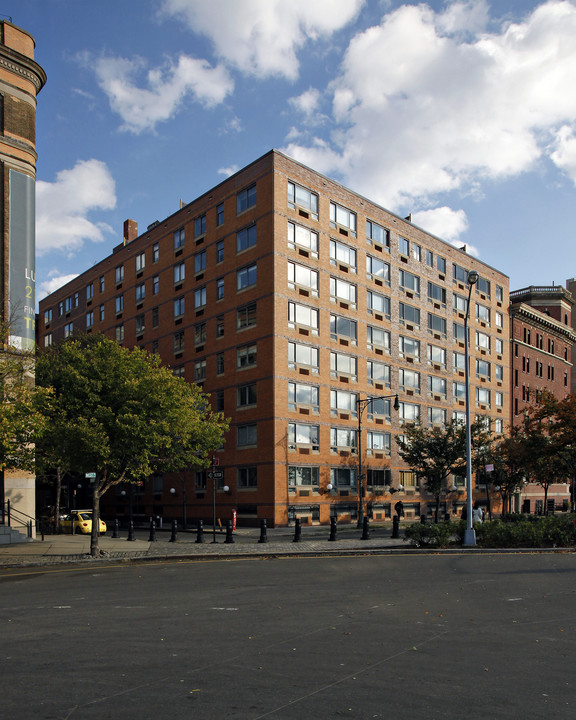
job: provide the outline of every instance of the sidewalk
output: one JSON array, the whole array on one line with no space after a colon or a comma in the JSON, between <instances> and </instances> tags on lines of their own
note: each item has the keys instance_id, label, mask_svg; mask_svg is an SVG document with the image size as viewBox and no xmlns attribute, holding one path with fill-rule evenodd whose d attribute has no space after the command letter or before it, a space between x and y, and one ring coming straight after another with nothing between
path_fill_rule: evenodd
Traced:
<instances>
[{"instance_id":1,"label":"sidewalk","mask_svg":"<svg viewBox=\"0 0 576 720\"><path fill-rule=\"evenodd\" d=\"M401 538L393 539L389 528L376 528L371 531L369 540L361 540L361 531L347 527L336 541L329 541L329 527L303 529L301 542L293 542L294 532L291 528L269 529L267 535L268 543L259 543L260 531L254 528L240 530L234 533L234 544L225 544L225 533L217 531L215 544L211 528L204 531L204 543L196 543L196 532L179 532L176 542L170 542L170 532L158 531L154 542L138 539L128 542L125 530L122 537L115 539L109 536L101 536L99 545L104 554L103 558L93 559L90 555L90 537L79 535L46 535L44 541L40 540L25 543L0 546L0 567L14 567L113 560L146 559L150 560L166 558L235 557L334 554L380 551L393 548L410 548ZM148 534L143 531L139 531L141 538Z\"/></svg>"}]
</instances>

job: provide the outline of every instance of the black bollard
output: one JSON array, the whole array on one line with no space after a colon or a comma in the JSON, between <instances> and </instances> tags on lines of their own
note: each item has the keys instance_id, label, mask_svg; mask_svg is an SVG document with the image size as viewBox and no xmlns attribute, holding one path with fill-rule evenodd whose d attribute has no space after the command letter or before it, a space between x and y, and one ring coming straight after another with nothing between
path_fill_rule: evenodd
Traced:
<instances>
[{"instance_id":1,"label":"black bollard","mask_svg":"<svg viewBox=\"0 0 576 720\"><path fill-rule=\"evenodd\" d=\"M117 519L114 520L112 538L116 539L119 538L119 523Z\"/></svg>"},{"instance_id":2,"label":"black bollard","mask_svg":"<svg viewBox=\"0 0 576 720\"><path fill-rule=\"evenodd\" d=\"M426 522L426 515L424 514L423 513L420 517L420 522L421 524L425 524Z\"/></svg>"},{"instance_id":3,"label":"black bollard","mask_svg":"<svg viewBox=\"0 0 576 720\"><path fill-rule=\"evenodd\" d=\"M399 517L400 516L396 515L393 517L393 521L392 538L399 538Z\"/></svg>"},{"instance_id":4,"label":"black bollard","mask_svg":"<svg viewBox=\"0 0 576 720\"><path fill-rule=\"evenodd\" d=\"M361 540L368 540L369 538L369 519L366 515L363 519L363 529L362 533Z\"/></svg>"},{"instance_id":5,"label":"black bollard","mask_svg":"<svg viewBox=\"0 0 576 720\"><path fill-rule=\"evenodd\" d=\"M128 536L127 540L129 541L133 541L135 540L134 533L134 526L133 521L130 521L129 524L128 532Z\"/></svg>"},{"instance_id":6,"label":"black bollard","mask_svg":"<svg viewBox=\"0 0 576 720\"><path fill-rule=\"evenodd\" d=\"M267 537L267 528L266 521L265 519L261 519L260 524L260 537L258 541L258 543L266 543L268 542Z\"/></svg>"},{"instance_id":7,"label":"black bollard","mask_svg":"<svg viewBox=\"0 0 576 720\"><path fill-rule=\"evenodd\" d=\"M203 535L203 522L202 520L198 520L197 527L197 532L196 543L199 544L204 542Z\"/></svg>"},{"instance_id":8,"label":"black bollard","mask_svg":"<svg viewBox=\"0 0 576 720\"><path fill-rule=\"evenodd\" d=\"M155 542L156 540L156 528L155 523L153 518L151 518L150 521L150 525L149 542Z\"/></svg>"},{"instance_id":9,"label":"black bollard","mask_svg":"<svg viewBox=\"0 0 576 720\"><path fill-rule=\"evenodd\" d=\"M232 532L232 521L227 519L226 524L226 535L225 544L233 544L234 540Z\"/></svg>"},{"instance_id":10,"label":"black bollard","mask_svg":"<svg viewBox=\"0 0 576 720\"><path fill-rule=\"evenodd\" d=\"M330 532L329 541L336 541L337 537L336 538L337 532L337 521L335 517L330 518Z\"/></svg>"},{"instance_id":11,"label":"black bollard","mask_svg":"<svg viewBox=\"0 0 576 720\"><path fill-rule=\"evenodd\" d=\"M295 523L295 531L294 535L293 542L297 543L301 541L301 522L300 518L296 518Z\"/></svg>"},{"instance_id":12,"label":"black bollard","mask_svg":"<svg viewBox=\"0 0 576 720\"><path fill-rule=\"evenodd\" d=\"M177 541L177 522L175 519L172 521L171 532L171 536L169 542L174 543Z\"/></svg>"}]
</instances>

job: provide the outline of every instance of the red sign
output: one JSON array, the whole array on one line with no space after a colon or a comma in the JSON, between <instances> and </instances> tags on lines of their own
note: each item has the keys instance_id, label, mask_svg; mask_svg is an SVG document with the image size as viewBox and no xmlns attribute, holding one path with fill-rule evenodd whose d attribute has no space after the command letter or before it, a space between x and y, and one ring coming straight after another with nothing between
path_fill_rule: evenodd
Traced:
<instances>
[{"instance_id":1,"label":"red sign","mask_svg":"<svg viewBox=\"0 0 576 720\"><path fill-rule=\"evenodd\" d=\"M213 456L212 459L212 464L215 468L215 466L219 466L219 458L215 456Z\"/></svg>"},{"instance_id":2,"label":"red sign","mask_svg":"<svg viewBox=\"0 0 576 720\"><path fill-rule=\"evenodd\" d=\"M236 510L232 510L232 530L234 531L236 530L237 522L237 512Z\"/></svg>"}]
</instances>

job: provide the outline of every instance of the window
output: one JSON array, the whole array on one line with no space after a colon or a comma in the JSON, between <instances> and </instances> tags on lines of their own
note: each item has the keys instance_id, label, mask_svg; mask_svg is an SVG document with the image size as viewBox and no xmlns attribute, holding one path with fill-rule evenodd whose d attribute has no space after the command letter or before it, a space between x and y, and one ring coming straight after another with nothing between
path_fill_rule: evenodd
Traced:
<instances>
[{"instance_id":1,"label":"window","mask_svg":"<svg viewBox=\"0 0 576 720\"><path fill-rule=\"evenodd\" d=\"M483 350L490 351L490 337L488 334L478 331L476 333L476 347Z\"/></svg>"},{"instance_id":2,"label":"window","mask_svg":"<svg viewBox=\"0 0 576 720\"><path fill-rule=\"evenodd\" d=\"M159 277L160 276L156 275L152 277L152 289L153 295L157 295L159 292Z\"/></svg>"},{"instance_id":3,"label":"window","mask_svg":"<svg viewBox=\"0 0 576 720\"><path fill-rule=\"evenodd\" d=\"M336 427L330 427L330 441L331 451L335 452L339 449L351 450L352 452L356 452L356 439L357 433L355 429Z\"/></svg>"},{"instance_id":4,"label":"window","mask_svg":"<svg viewBox=\"0 0 576 720\"><path fill-rule=\"evenodd\" d=\"M390 387L390 366L383 363L372 361L367 361L367 382L371 385L377 383Z\"/></svg>"},{"instance_id":5,"label":"window","mask_svg":"<svg viewBox=\"0 0 576 720\"><path fill-rule=\"evenodd\" d=\"M174 317L177 318L183 316L185 311L185 297L181 297L174 300Z\"/></svg>"},{"instance_id":6,"label":"window","mask_svg":"<svg viewBox=\"0 0 576 720\"><path fill-rule=\"evenodd\" d=\"M216 411L219 412L223 412L225 408L224 395L224 391L219 389L216 393Z\"/></svg>"},{"instance_id":7,"label":"window","mask_svg":"<svg viewBox=\"0 0 576 720\"><path fill-rule=\"evenodd\" d=\"M356 383L357 379L357 359L356 357L336 352L331 352L330 356L331 368L331 377L336 378L340 375L346 376Z\"/></svg>"},{"instance_id":8,"label":"window","mask_svg":"<svg viewBox=\"0 0 576 720\"><path fill-rule=\"evenodd\" d=\"M247 467L243 468L238 468L237 473L237 484L239 489L253 488L257 488L257 467Z\"/></svg>"},{"instance_id":9,"label":"window","mask_svg":"<svg viewBox=\"0 0 576 720\"><path fill-rule=\"evenodd\" d=\"M250 186L237 193L237 215L256 205L256 183Z\"/></svg>"},{"instance_id":10,"label":"window","mask_svg":"<svg viewBox=\"0 0 576 720\"><path fill-rule=\"evenodd\" d=\"M90 311L86 313L86 328L91 328L93 325L94 320L94 316L93 311Z\"/></svg>"},{"instance_id":11,"label":"window","mask_svg":"<svg viewBox=\"0 0 576 720\"><path fill-rule=\"evenodd\" d=\"M332 202L330 204L330 225L335 228L337 227L346 228L352 236L356 237L356 215L355 213L336 203Z\"/></svg>"},{"instance_id":12,"label":"window","mask_svg":"<svg viewBox=\"0 0 576 720\"><path fill-rule=\"evenodd\" d=\"M194 273L196 274L204 272L206 269L206 250L198 253L194 256Z\"/></svg>"},{"instance_id":13,"label":"window","mask_svg":"<svg viewBox=\"0 0 576 720\"><path fill-rule=\"evenodd\" d=\"M319 367L319 351L317 347L292 342L288 342L288 368L295 369L300 366L311 368L313 373L318 373Z\"/></svg>"},{"instance_id":14,"label":"window","mask_svg":"<svg viewBox=\"0 0 576 720\"><path fill-rule=\"evenodd\" d=\"M241 347L237 349L237 368L243 368L252 366L256 366L257 354L257 344L252 344Z\"/></svg>"},{"instance_id":15,"label":"window","mask_svg":"<svg viewBox=\"0 0 576 720\"><path fill-rule=\"evenodd\" d=\"M432 282L428 282L428 299L434 302L440 303L444 305L446 304L446 289Z\"/></svg>"},{"instance_id":16,"label":"window","mask_svg":"<svg viewBox=\"0 0 576 720\"><path fill-rule=\"evenodd\" d=\"M180 228L174 232L174 251L181 249L184 245L185 239L185 233L184 228Z\"/></svg>"},{"instance_id":17,"label":"window","mask_svg":"<svg viewBox=\"0 0 576 720\"><path fill-rule=\"evenodd\" d=\"M440 273L445 274L446 274L446 259L440 256L437 256L437 269Z\"/></svg>"},{"instance_id":18,"label":"window","mask_svg":"<svg viewBox=\"0 0 576 720\"><path fill-rule=\"evenodd\" d=\"M47 333L44 337L44 347L50 347L53 343L52 333Z\"/></svg>"},{"instance_id":19,"label":"window","mask_svg":"<svg viewBox=\"0 0 576 720\"><path fill-rule=\"evenodd\" d=\"M122 312L124 308L124 302L123 295L120 295L115 297L115 305L116 313L118 314Z\"/></svg>"},{"instance_id":20,"label":"window","mask_svg":"<svg viewBox=\"0 0 576 720\"><path fill-rule=\"evenodd\" d=\"M159 260L159 243L154 243L152 247L152 259L153 263L157 263Z\"/></svg>"},{"instance_id":21,"label":"window","mask_svg":"<svg viewBox=\"0 0 576 720\"><path fill-rule=\"evenodd\" d=\"M173 350L175 354L184 351L184 346L185 336L184 331L179 331L173 334Z\"/></svg>"},{"instance_id":22,"label":"window","mask_svg":"<svg viewBox=\"0 0 576 720\"><path fill-rule=\"evenodd\" d=\"M399 339L399 353L401 357L411 357L419 360L420 356L420 341L408 337L400 336Z\"/></svg>"},{"instance_id":23,"label":"window","mask_svg":"<svg viewBox=\"0 0 576 720\"><path fill-rule=\"evenodd\" d=\"M288 482L289 488L295 488L300 486L319 487L319 468L310 466L288 466Z\"/></svg>"},{"instance_id":24,"label":"window","mask_svg":"<svg viewBox=\"0 0 576 720\"><path fill-rule=\"evenodd\" d=\"M503 432L503 420L501 419L495 419L494 422L494 432L497 434L502 434Z\"/></svg>"},{"instance_id":25,"label":"window","mask_svg":"<svg viewBox=\"0 0 576 720\"><path fill-rule=\"evenodd\" d=\"M453 366L455 370L460 371L465 371L465 353L453 352Z\"/></svg>"},{"instance_id":26,"label":"window","mask_svg":"<svg viewBox=\"0 0 576 720\"><path fill-rule=\"evenodd\" d=\"M257 267L256 263L255 263L237 271L237 291L243 290L249 287L256 285L257 279Z\"/></svg>"},{"instance_id":27,"label":"window","mask_svg":"<svg viewBox=\"0 0 576 720\"><path fill-rule=\"evenodd\" d=\"M225 281L224 277L222 277L217 279L216 284L217 291L216 296L217 294L217 300L220 300L224 298L225 294Z\"/></svg>"},{"instance_id":28,"label":"window","mask_svg":"<svg viewBox=\"0 0 576 720\"><path fill-rule=\"evenodd\" d=\"M453 394L455 399L460 399L465 400L465 384L460 382L453 382Z\"/></svg>"},{"instance_id":29,"label":"window","mask_svg":"<svg viewBox=\"0 0 576 720\"><path fill-rule=\"evenodd\" d=\"M495 316L495 326L500 329L503 328L503 314L497 311L496 310L494 314Z\"/></svg>"},{"instance_id":30,"label":"window","mask_svg":"<svg viewBox=\"0 0 576 720\"><path fill-rule=\"evenodd\" d=\"M216 317L216 337L219 338L224 336L225 332L225 320L223 315L220 315Z\"/></svg>"},{"instance_id":31,"label":"window","mask_svg":"<svg viewBox=\"0 0 576 720\"><path fill-rule=\"evenodd\" d=\"M398 241L398 247L400 255L409 256L410 252L410 244L409 240L399 236Z\"/></svg>"},{"instance_id":32,"label":"window","mask_svg":"<svg viewBox=\"0 0 576 720\"><path fill-rule=\"evenodd\" d=\"M366 226L366 240L372 244L378 244L384 246L389 252L389 247L390 243L389 238L389 231L381 226L367 219Z\"/></svg>"},{"instance_id":33,"label":"window","mask_svg":"<svg viewBox=\"0 0 576 720\"><path fill-rule=\"evenodd\" d=\"M367 413L369 418L373 418L375 416L380 416L385 418L389 423L391 419L391 399L376 397L372 398L372 402L367 405Z\"/></svg>"},{"instance_id":34,"label":"window","mask_svg":"<svg viewBox=\"0 0 576 720\"><path fill-rule=\"evenodd\" d=\"M71 296L65 299L65 312L68 313L71 311L72 307L72 298Z\"/></svg>"},{"instance_id":35,"label":"window","mask_svg":"<svg viewBox=\"0 0 576 720\"><path fill-rule=\"evenodd\" d=\"M250 384L244 385L237 388L237 407L243 407L256 405L257 399L257 387L255 382Z\"/></svg>"},{"instance_id":36,"label":"window","mask_svg":"<svg viewBox=\"0 0 576 720\"><path fill-rule=\"evenodd\" d=\"M63 301L60 301L58 305L58 315L61 316L63 315L64 311L64 305Z\"/></svg>"},{"instance_id":37,"label":"window","mask_svg":"<svg viewBox=\"0 0 576 720\"><path fill-rule=\"evenodd\" d=\"M289 449L296 449L298 445L309 446L314 450L319 450L319 426L297 423L288 423L288 437Z\"/></svg>"},{"instance_id":38,"label":"window","mask_svg":"<svg viewBox=\"0 0 576 720\"><path fill-rule=\"evenodd\" d=\"M476 288L477 292L487 295L489 297L491 293L491 286L489 281L481 276L479 276L476 284Z\"/></svg>"},{"instance_id":39,"label":"window","mask_svg":"<svg viewBox=\"0 0 576 720\"><path fill-rule=\"evenodd\" d=\"M237 447L253 446L257 446L257 424L250 424L246 425L241 425L237 427Z\"/></svg>"},{"instance_id":40,"label":"window","mask_svg":"<svg viewBox=\"0 0 576 720\"><path fill-rule=\"evenodd\" d=\"M432 251L430 250L426 250L426 263L429 267L433 267L434 265L434 255Z\"/></svg>"},{"instance_id":41,"label":"window","mask_svg":"<svg viewBox=\"0 0 576 720\"><path fill-rule=\"evenodd\" d=\"M288 225L288 244L292 247L298 246L306 249L310 251L315 255L318 253L318 233L296 224L289 222Z\"/></svg>"},{"instance_id":42,"label":"window","mask_svg":"<svg viewBox=\"0 0 576 720\"><path fill-rule=\"evenodd\" d=\"M420 406L416 404L411 403L399 402L399 418L401 423L410 423L417 422L420 417Z\"/></svg>"},{"instance_id":43,"label":"window","mask_svg":"<svg viewBox=\"0 0 576 720\"><path fill-rule=\"evenodd\" d=\"M135 320L135 330L137 335L138 335L144 332L145 328L145 315L143 314L137 314Z\"/></svg>"},{"instance_id":44,"label":"window","mask_svg":"<svg viewBox=\"0 0 576 720\"><path fill-rule=\"evenodd\" d=\"M432 407L428 407L428 421L430 425L436 426L445 425L446 421L446 410L442 408Z\"/></svg>"},{"instance_id":45,"label":"window","mask_svg":"<svg viewBox=\"0 0 576 720\"><path fill-rule=\"evenodd\" d=\"M391 435L388 433L369 431L367 434L367 447L368 451L383 452L388 455L390 454L391 444Z\"/></svg>"},{"instance_id":46,"label":"window","mask_svg":"<svg viewBox=\"0 0 576 720\"><path fill-rule=\"evenodd\" d=\"M257 237L256 224L254 224L237 232L236 237L237 252L241 252L256 245Z\"/></svg>"},{"instance_id":47,"label":"window","mask_svg":"<svg viewBox=\"0 0 576 720\"><path fill-rule=\"evenodd\" d=\"M445 378L434 376L428 376L428 387L429 393L433 395L437 395L446 396L447 392L447 382Z\"/></svg>"},{"instance_id":48,"label":"window","mask_svg":"<svg viewBox=\"0 0 576 720\"><path fill-rule=\"evenodd\" d=\"M490 320L490 308L482 304L476 303L476 319L481 322L489 324Z\"/></svg>"},{"instance_id":49,"label":"window","mask_svg":"<svg viewBox=\"0 0 576 720\"><path fill-rule=\"evenodd\" d=\"M496 300L499 302L503 302L503 287L496 285L495 290Z\"/></svg>"},{"instance_id":50,"label":"window","mask_svg":"<svg viewBox=\"0 0 576 720\"><path fill-rule=\"evenodd\" d=\"M330 327L331 339L336 340L339 338L346 339L353 345L356 345L357 341L357 322L343 316L331 315L330 318Z\"/></svg>"},{"instance_id":51,"label":"window","mask_svg":"<svg viewBox=\"0 0 576 720\"><path fill-rule=\"evenodd\" d=\"M468 285L468 271L464 268L454 263L453 266L453 281L463 283L461 284Z\"/></svg>"},{"instance_id":52,"label":"window","mask_svg":"<svg viewBox=\"0 0 576 720\"><path fill-rule=\"evenodd\" d=\"M476 375L479 377L484 377L490 380L490 363L484 360L476 359Z\"/></svg>"},{"instance_id":53,"label":"window","mask_svg":"<svg viewBox=\"0 0 576 720\"><path fill-rule=\"evenodd\" d=\"M217 375L221 375L225 373L225 354L223 353L219 353L216 357L216 371Z\"/></svg>"},{"instance_id":54,"label":"window","mask_svg":"<svg viewBox=\"0 0 576 720\"><path fill-rule=\"evenodd\" d=\"M217 227L219 227L224 224L224 203L219 203L216 207L216 223Z\"/></svg>"},{"instance_id":55,"label":"window","mask_svg":"<svg viewBox=\"0 0 576 720\"><path fill-rule=\"evenodd\" d=\"M94 290L93 283L91 282L87 284L86 289L86 300L88 301L92 300Z\"/></svg>"},{"instance_id":56,"label":"window","mask_svg":"<svg viewBox=\"0 0 576 720\"><path fill-rule=\"evenodd\" d=\"M295 210L297 206L309 212L315 220L318 220L318 195L303 187L292 182L288 182L287 186L288 192L288 206Z\"/></svg>"},{"instance_id":57,"label":"window","mask_svg":"<svg viewBox=\"0 0 576 720\"><path fill-rule=\"evenodd\" d=\"M100 293L103 293L105 290L105 278L104 276L100 276L99 281L99 289Z\"/></svg>"},{"instance_id":58,"label":"window","mask_svg":"<svg viewBox=\"0 0 576 720\"><path fill-rule=\"evenodd\" d=\"M309 307L299 303L289 302L288 305L288 324L290 328L294 328L298 326L310 328L314 334L318 334L319 322L319 309Z\"/></svg>"},{"instance_id":59,"label":"window","mask_svg":"<svg viewBox=\"0 0 576 720\"><path fill-rule=\"evenodd\" d=\"M495 391L495 405L498 409L499 408L503 407L503 393L499 391Z\"/></svg>"},{"instance_id":60,"label":"window","mask_svg":"<svg viewBox=\"0 0 576 720\"><path fill-rule=\"evenodd\" d=\"M467 309L467 298L458 294L454 293L453 296L453 310L460 313L465 314Z\"/></svg>"},{"instance_id":61,"label":"window","mask_svg":"<svg viewBox=\"0 0 576 720\"><path fill-rule=\"evenodd\" d=\"M501 365L495 365L495 377L497 381L503 381L503 366Z\"/></svg>"},{"instance_id":62,"label":"window","mask_svg":"<svg viewBox=\"0 0 576 720\"><path fill-rule=\"evenodd\" d=\"M205 322L194 325L194 342L195 346L202 345L206 342L207 332L206 327L207 327Z\"/></svg>"},{"instance_id":63,"label":"window","mask_svg":"<svg viewBox=\"0 0 576 720\"><path fill-rule=\"evenodd\" d=\"M415 243L413 243L412 246L412 255L413 259L419 262L421 261L421 247Z\"/></svg>"},{"instance_id":64,"label":"window","mask_svg":"<svg viewBox=\"0 0 576 720\"><path fill-rule=\"evenodd\" d=\"M334 488L356 488L356 470L351 468L339 467L330 468L330 481Z\"/></svg>"},{"instance_id":65,"label":"window","mask_svg":"<svg viewBox=\"0 0 576 720\"><path fill-rule=\"evenodd\" d=\"M159 310L157 306L152 308L152 326L153 328L157 328L159 323Z\"/></svg>"},{"instance_id":66,"label":"window","mask_svg":"<svg viewBox=\"0 0 576 720\"><path fill-rule=\"evenodd\" d=\"M331 276L330 281L330 296L332 301L340 300L346 303L349 303L355 306L357 301L357 289L356 285L340 279Z\"/></svg>"},{"instance_id":67,"label":"window","mask_svg":"<svg viewBox=\"0 0 576 720\"><path fill-rule=\"evenodd\" d=\"M382 260L373 257L367 254L366 259L366 269L368 278L374 280L380 280L389 285L390 283L390 265Z\"/></svg>"},{"instance_id":68,"label":"window","mask_svg":"<svg viewBox=\"0 0 576 720\"><path fill-rule=\"evenodd\" d=\"M194 237L197 238L200 236L205 235L206 231L206 215L204 214L194 219Z\"/></svg>"},{"instance_id":69,"label":"window","mask_svg":"<svg viewBox=\"0 0 576 720\"><path fill-rule=\"evenodd\" d=\"M223 262L225 257L224 252L224 241L222 240L217 243L216 248L216 262L217 264Z\"/></svg>"},{"instance_id":70,"label":"window","mask_svg":"<svg viewBox=\"0 0 576 720\"><path fill-rule=\"evenodd\" d=\"M357 397L356 393L338 390L330 390L330 400L331 414L336 415L340 412L348 414L352 413L355 417L356 413L356 403Z\"/></svg>"},{"instance_id":71,"label":"window","mask_svg":"<svg viewBox=\"0 0 576 720\"><path fill-rule=\"evenodd\" d=\"M144 270L145 266L145 252L139 252L135 257L135 267L136 273L138 273Z\"/></svg>"},{"instance_id":72,"label":"window","mask_svg":"<svg viewBox=\"0 0 576 720\"><path fill-rule=\"evenodd\" d=\"M503 354L503 340L499 338L495 338L495 348L496 352L499 356Z\"/></svg>"},{"instance_id":73,"label":"window","mask_svg":"<svg viewBox=\"0 0 576 720\"><path fill-rule=\"evenodd\" d=\"M421 381L420 373L416 371L401 368L399 371L399 385L400 389L405 390L407 389L420 393Z\"/></svg>"},{"instance_id":74,"label":"window","mask_svg":"<svg viewBox=\"0 0 576 720\"><path fill-rule=\"evenodd\" d=\"M404 270L399 270L399 282L400 288L406 291L412 292L418 295L420 294L420 278Z\"/></svg>"},{"instance_id":75,"label":"window","mask_svg":"<svg viewBox=\"0 0 576 720\"><path fill-rule=\"evenodd\" d=\"M194 305L195 309L203 308L206 304L206 287L198 288L194 293Z\"/></svg>"},{"instance_id":76,"label":"window","mask_svg":"<svg viewBox=\"0 0 576 720\"><path fill-rule=\"evenodd\" d=\"M49 309L44 311L44 320L45 324L49 324L52 320L52 309Z\"/></svg>"},{"instance_id":77,"label":"window","mask_svg":"<svg viewBox=\"0 0 576 720\"><path fill-rule=\"evenodd\" d=\"M367 328L367 345L368 349L383 348L388 354L390 351L390 341L391 335L389 331L384 330L369 325Z\"/></svg>"},{"instance_id":78,"label":"window","mask_svg":"<svg viewBox=\"0 0 576 720\"><path fill-rule=\"evenodd\" d=\"M237 329L242 330L256 325L257 315L256 316L257 307L256 303L251 303L247 305L237 308Z\"/></svg>"},{"instance_id":79,"label":"window","mask_svg":"<svg viewBox=\"0 0 576 720\"><path fill-rule=\"evenodd\" d=\"M367 308L369 313L379 313L383 315L388 319L390 319L391 311L391 307L390 298L380 294L368 290L367 295Z\"/></svg>"},{"instance_id":80,"label":"window","mask_svg":"<svg viewBox=\"0 0 576 720\"><path fill-rule=\"evenodd\" d=\"M454 341L457 342L465 343L465 326L462 324L454 322L453 325L453 333Z\"/></svg>"},{"instance_id":81,"label":"window","mask_svg":"<svg viewBox=\"0 0 576 720\"><path fill-rule=\"evenodd\" d=\"M490 406L490 389L477 387L476 390L476 401L477 405L481 405Z\"/></svg>"},{"instance_id":82,"label":"window","mask_svg":"<svg viewBox=\"0 0 576 720\"><path fill-rule=\"evenodd\" d=\"M400 302L399 305L399 318L402 323L407 323L418 326L420 325L420 309L416 307Z\"/></svg>"},{"instance_id":83,"label":"window","mask_svg":"<svg viewBox=\"0 0 576 720\"><path fill-rule=\"evenodd\" d=\"M446 367L446 349L439 346L429 344L427 348L427 354L428 364L440 365Z\"/></svg>"},{"instance_id":84,"label":"window","mask_svg":"<svg viewBox=\"0 0 576 720\"><path fill-rule=\"evenodd\" d=\"M429 332L440 334L445 336L447 333L447 323L446 318L436 315L432 313L428 313L428 328Z\"/></svg>"},{"instance_id":85,"label":"window","mask_svg":"<svg viewBox=\"0 0 576 720\"><path fill-rule=\"evenodd\" d=\"M124 278L124 267L125 266L121 265L115 268L115 280L116 284L119 284L123 282Z\"/></svg>"},{"instance_id":86,"label":"window","mask_svg":"<svg viewBox=\"0 0 576 720\"><path fill-rule=\"evenodd\" d=\"M141 283L136 285L135 290L135 299L136 303L138 303L142 302L145 298L145 283Z\"/></svg>"},{"instance_id":87,"label":"window","mask_svg":"<svg viewBox=\"0 0 576 720\"><path fill-rule=\"evenodd\" d=\"M452 416L453 421L457 423L464 424L465 424L466 420L466 416L465 412L459 411L453 411Z\"/></svg>"},{"instance_id":88,"label":"window","mask_svg":"<svg viewBox=\"0 0 576 720\"><path fill-rule=\"evenodd\" d=\"M105 308L104 304L101 304L99 307L99 319L101 322L104 321L105 317Z\"/></svg>"},{"instance_id":89,"label":"window","mask_svg":"<svg viewBox=\"0 0 576 720\"><path fill-rule=\"evenodd\" d=\"M298 286L309 290L313 296L318 297L318 272L302 265L288 261L288 284L289 288L294 289Z\"/></svg>"},{"instance_id":90,"label":"window","mask_svg":"<svg viewBox=\"0 0 576 720\"><path fill-rule=\"evenodd\" d=\"M115 327L115 338L118 343L122 343L124 340L124 327L123 325L119 325Z\"/></svg>"},{"instance_id":91,"label":"window","mask_svg":"<svg viewBox=\"0 0 576 720\"><path fill-rule=\"evenodd\" d=\"M312 408L314 412L319 412L319 386L303 384L294 382L289 382L288 387L288 408L294 411L300 406Z\"/></svg>"},{"instance_id":92,"label":"window","mask_svg":"<svg viewBox=\"0 0 576 720\"><path fill-rule=\"evenodd\" d=\"M332 265L342 264L350 268L355 272L357 268L357 255L356 250L342 243L335 240L330 240L330 261Z\"/></svg>"}]
</instances>

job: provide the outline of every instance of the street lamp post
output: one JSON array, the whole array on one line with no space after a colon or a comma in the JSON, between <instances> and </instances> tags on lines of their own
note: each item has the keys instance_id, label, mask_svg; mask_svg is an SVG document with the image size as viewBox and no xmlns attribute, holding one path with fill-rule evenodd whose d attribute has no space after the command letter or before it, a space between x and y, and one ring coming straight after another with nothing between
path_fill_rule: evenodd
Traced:
<instances>
[{"instance_id":1,"label":"street lamp post","mask_svg":"<svg viewBox=\"0 0 576 720\"><path fill-rule=\"evenodd\" d=\"M393 407L397 411L399 408L398 394L393 395L375 396L361 399L357 396L356 403L356 408L358 419L357 441L358 459L358 518L357 525L359 528L363 526L364 512L364 504L363 500L365 491L365 486L363 481L364 477L362 470L362 415L365 409L375 400L395 398Z\"/></svg>"},{"instance_id":2,"label":"street lamp post","mask_svg":"<svg viewBox=\"0 0 576 720\"><path fill-rule=\"evenodd\" d=\"M468 280L469 290L465 317L464 321L465 337L465 403L466 425L466 480L467 516L466 529L464 537L464 546L476 546L476 538L475 531L472 524L472 485L471 440L470 405L469 353L469 329L468 325L470 310L470 304L472 289L478 280L479 276L475 270L468 273Z\"/></svg>"}]
</instances>

